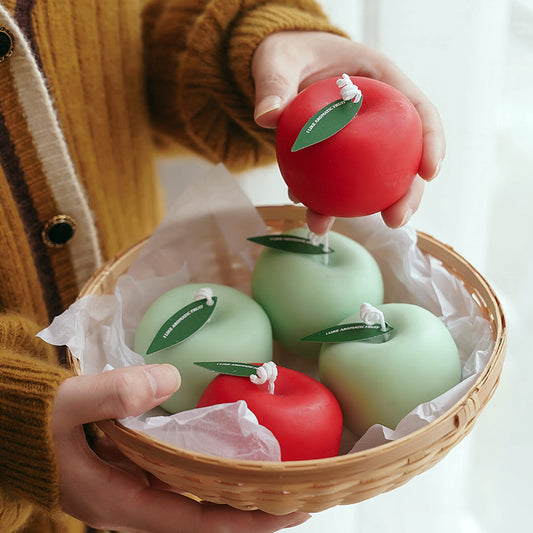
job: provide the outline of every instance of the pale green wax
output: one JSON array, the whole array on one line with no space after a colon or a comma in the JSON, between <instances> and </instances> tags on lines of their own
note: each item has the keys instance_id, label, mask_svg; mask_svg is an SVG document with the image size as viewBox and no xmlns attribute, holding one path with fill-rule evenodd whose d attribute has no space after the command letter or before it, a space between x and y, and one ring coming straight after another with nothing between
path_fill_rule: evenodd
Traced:
<instances>
[{"instance_id":1,"label":"pale green wax","mask_svg":"<svg viewBox=\"0 0 533 533\"><path fill-rule=\"evenodd\" d=\"M461 379L461 365L458 350L451 335L445 326L435 315L418 306L400 303L391 303L377 306L384 314L386 322L394 328L391 339L383 343L358 342L324 343L320 352L319 363L320 380L335 394L343 411L345 425L359 437L373 424L380 424L393 429L402 418L418 405L431 400L458 384ZM361 322L360 316L355 314L342 323Z\"/></svg>"},{"instance_id":2,"label":"pale green wax","mask_svg":"<svg viewBox=\"0 0 533 533\"><path fill-rule=\"evenodd\" d=\"M269 319L259 305L251 298L242 292L230 287L209 283L180 286L165 293L152 304L141 320L135 333L134 351L144 356L146 364L161 363L170 363L177 367L181 374L182 382L180 389L161 406L170 412L178 412L194 408L203 392L209 383L217 374L193 364L195 362L218 361L230 361L252 363L256 362L263 363L272 359L272 333ZM209 321L198 331L182 342L149 355L146 352L154 337L166 320L179 310L194 300L195 293L202 287L209 287L218 299L215 310Z\"/></svg>"},{"instance_id":3,"label":"pale green wax","mask_svg":"<svg viewBox=\"0 0 533 533\"><path fill-rule=\"evenodd\" d=\"M252 278L252 294L265 310L271 320L274 337L279 344L292 353L313 357L317 357L320 349L320 344L300 341L301 338L317 331L334 325L358 310L363 301L377 305L383 301L383 283L380 270L375 260L365 248L346 236L329 231L329 247L335 251L327 255L313 255L280 251L268 247L263 250L255 266ZM300 228L286 233L307 238L307 230Z\"/></svg>"}]
</instances>

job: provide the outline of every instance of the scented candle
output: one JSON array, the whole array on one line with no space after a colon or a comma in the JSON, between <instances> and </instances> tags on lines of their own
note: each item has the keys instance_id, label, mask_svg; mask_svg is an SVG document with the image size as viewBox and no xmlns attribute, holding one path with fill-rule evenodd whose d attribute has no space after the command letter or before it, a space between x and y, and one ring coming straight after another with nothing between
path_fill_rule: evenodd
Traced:
<instances>
[{"instance_id":1,"label":"scented candle","mask_svg":"<svg viewBox=\"0 0 533 533\"><path fill-rule=\"evenodd\" d=\"M252 296L265 310L271 321L275 340L289 352L317 358L320 348L317 344L302 342L301 338L313 332L338 322L357 311L362 303L366 301L376 304L381 303L383 298L383 281L379 267L370 253L362 246L351 239L336 232L329 231L327 248L331 253L317 254L301 253L265 248L257 260L252 277ZM307 238L307 231L303 228L295 228L284 235Z\"/></svg>"},{"instance_id":2,"label":"scented candle","mask_svg":"<svg viewBox=\"0 0 533 533\"><path fill-rule=\"evenodd\" d=\"M231 375L221 374L212 380L199 400L198 407L202 407L241 400L246 401L248 407L255 415L260 424L270 429L280 444L282 461L319 459L338 455L343 428L343 421L341 409L334 395L318 381L298 371L278 366L271 361L262 365L239 365L232 362L221 365L245 370Z\"/></svg>"},{"instance_id":3,"label":"scented candle","mask_svg":"<svg viewBox=\"0 0 533 533\"><path fill-rule=\"evenodd\" d=\"M310 85L294 98L281 115L277 129L276 150L280 171L291 192L306 206L321 214L343 217L362 216L381 211L389 207L405 195L419 169L423 145L422 124L416 109L409 99L394 87L373 79L343 75L342 78L328 78Z\"/></svg>"},{"instance_id":4,"label":"scented candle","mask_svg":"<svg viewBox=\"0 0 533 533\"><path fill-rule=\"evenodd\" d=\"M227 360L249 362L249 361L266 362L272 358L272 333L269 319L261 307L251 298L242 292L233 288L216 284L189 284L170 290L157 299L149 308L141 320L135 333L134 350L144 356L146 363L171 363L180 371L182 382L180 389L161 406L169 412L177 412L194 408L204 390L213 376L193 364L196 361ZM214 301L214 309L205 324L200 324L196 331L174 345L171 335L192 316L211 311L209 304L210 299ZM149 350L155 340L160 340L154 351ZM209 290L198 293L205 288Z\"/></svg>"},{"instance_id":5,"label":"scented candle","mask_svg":"<svg viewBox=\"0 0 533 533\"><path fill-rule=\"evenodd\" d=\"M400 420L419 404L432 400L458 384L461 379L461 364L457 346L448 330L438 317L420 306L403 303L389 303L377 307L382 314L385 322L392 330L381 339L355 341L335 342L335 337L322 345L319 360L319 373L321 381L335 394L342 408L346 426L359 437L373 424L381 424L394 430ZM352 324L352 328L361 321L358 313L340 322L340 326Z\"/></svg>"}]
</instances>

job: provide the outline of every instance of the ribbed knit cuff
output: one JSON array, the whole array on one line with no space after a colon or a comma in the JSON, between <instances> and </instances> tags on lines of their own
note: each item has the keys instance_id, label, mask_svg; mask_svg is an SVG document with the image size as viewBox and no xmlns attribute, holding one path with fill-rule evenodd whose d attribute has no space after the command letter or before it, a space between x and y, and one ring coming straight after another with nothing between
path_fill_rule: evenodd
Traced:
<instances>
[{"instance_id":1,"label":"ribbed knit cuff","mask_svg":"<svg viewBox=\"0 0 533 533\"><path fill-rule=\"evenodd\" d=\"M311 0L272 0L268 2L256 0L246 2L222 0L212 0L190 32L187 51L182 57L179 72L179 95L180 109L190 137L213 160L224 161L233 171L273 161L275 152L275 133L259 127L254 121L254 89L251 74L251 62L253 54L261 41L270 34L284 30L310 30L342 33L329 23L318 4Z\"/></svg>"},{"instance_id":2,"label":"ribbed knit cuff","mask_svg":"<svg viewBox=\"0 0 533 533\"><path fill-rule=\"evenodd\" d=\"M68 376L68 372L27 358L12 358L0 350L0 476L3 484L7 483L11 493L18 495L48 510L55 510L59 504L59 492L55 457L49 424L52 402L59 384Z\"/></svg>"},{"instance_id":3,"label":"ribbed knit cuff","mask_svg":"<svg viewBox=\"0 0 533 533\"><path fill-rule=\"evenodd\" d=\"M347 37L345 33L331 24L317 3L310 0L280 3L274 0L269 2L261 3L245 12L239 19L232 30L228 55L234 76L240 90L248 97L249 101L253 105L254 86L251 71L252 56L263 39L276 32L283 31L318 31L331 33Z\"/></svg>"},{"instance_id":4,"label":"ribbed knit cuff","mask_svg":"<svg viewBox=\"0 0 533 533\"><path fill-rule=\"evenodd\" d=\"M250 0L172 1L152 0L144 14L148 96L151 113L158 133L164 144L172 138L215 162L224 162L230 169L235 170L272 162L275 156L275 133L261 128L254 122L254 92L250 69L252 56L261 40L275 32L285 30L329 31L338 34L344 34L330 24L318 4L311 0Z\"/></svg>"},{"instance_id":5,"label":"ribbed knit cuff","mask_svg":"<svg viewBox=\"0 0 533 533\"><path fill-rule=\"evenodd\" d=\"M49 511L59 510L59 490L54 448L50 428L50 417L53 400L59 384L70 375L68 371L55 366L48 361L48 347L38 345L43 342L34 338L34 328L28 320L12 318L0 321L0 478L3 487L7 487L11 494L37 505Z\"/></svg>"}]
</instances>

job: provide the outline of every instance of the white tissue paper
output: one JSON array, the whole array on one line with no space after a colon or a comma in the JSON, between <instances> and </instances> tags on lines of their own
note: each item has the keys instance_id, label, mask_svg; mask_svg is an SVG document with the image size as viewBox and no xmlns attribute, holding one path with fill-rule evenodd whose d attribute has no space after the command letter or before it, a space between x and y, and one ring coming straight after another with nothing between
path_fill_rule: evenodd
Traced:
<instances>
[{"instance_id":1,"label":"white tissue paper","mask_svg":"<svg viewBox=\"0 0 533 533\"><path fill-rule=\"evenodd\" d=\"M131 350L135 329L147 308L160 295L176 286L193 282L209 282L230 285L250 295L250 276L260 247L246 238L267 234L267 227L232 175L220 164L203 176L194 181L179 197L126 274L120 277L113 295L90 295L82 297L37 335L50 344L67 346L80 363L82 374L93 374L124 366L145 364L143 358ZM384 277L386 301L414 303L426 308L442 319L459 347L463 370L463 382L441 396L414 409L394 429L374 425L356 443L352 442L345 449L355 453L402 437L436 419L463 397L487 363L494 346L490 325L464 287L436 259L423 255L416 245L416 233L411 226L393 230L384 225L379 214L368 217L337 220L333 229L349 236L366 247L378 262ZM279 445L270 431L259 424L244 402L168 415L159 408L139 417L131 417L120 421L126 426L171 444L197 452L237 459L279 461L280 457ZM306 362L308 373L314 374L316 369ZM219 268L221 264L231 265L231 269Z\"/></svg>"}]
</instances>

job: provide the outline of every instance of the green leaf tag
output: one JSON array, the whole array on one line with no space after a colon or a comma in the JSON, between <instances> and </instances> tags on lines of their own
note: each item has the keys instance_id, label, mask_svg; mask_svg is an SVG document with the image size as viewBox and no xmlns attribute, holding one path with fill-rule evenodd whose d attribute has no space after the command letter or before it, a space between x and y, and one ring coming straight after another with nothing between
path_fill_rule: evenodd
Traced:
<instances>
[{"instance_id":1,"label":"green leaf tag","mask_svg":"<svg viewBox=\"0 0 533 533\"><path fill-rule=\"evenodd\" d=\"M330 248L325 248L323 244L314 245L310 239L293 235L281 234L283 235L270 235L248 238L248 240L274 249L295 253L313 254L317 255L322 254L328 254L334 251Z\"/></svg>"},{"instance_id":2,"label":"green leaf tag","mask_svg":"<svg viewBox=\"0 0 533 533\"><path fill-rule=\"evenodd\" d=\"M228 375L246 377L256 374L259 366L251 364L236 362L212 361L214 362L194 362L194 364L212 371Z\"/></svg>"},{"instance_id":3,"label":"green leaf tag","mask_svg":"<svg viewBox=\"0 0 533 533\"><path fill-rule=\"evenodd\" d=\"M363 97L356 103L350 100L339 99L325 106L311 117L302 128L291 149L292 153L322 141L334 135L342 129L354 118L361 108Z\"/></svg>"},{"instance_id":4,"label":"green leaf tag","mask_svg":"<svg viewBox=\"0 0 533 533\"><path fill-rule=\"evenodd\" d=\"M351 323L333 326L304 337L300 340L325 343L334 343L356 341L365 341L379 343L385 342L390 339L393 328L387 324L385 330L383 331L380 324L370 325L363 323Z\"/></svg>"},{"instance_id":5,"label":"green leaf tag","mask_svg":"<svg viewBox=\"0 0 533 533\"><path fill-rule=\"evenodd\" d=\"M208 299L206 298L192 302L181 309L171 316L161 327L150 344L146 354L148 355L168 347L178 344L191 336L204 326L209 320L215 309L217 301L217 297L212 297L213 303L210 305L207 304Z\"/></svg>"}]
</instances>

